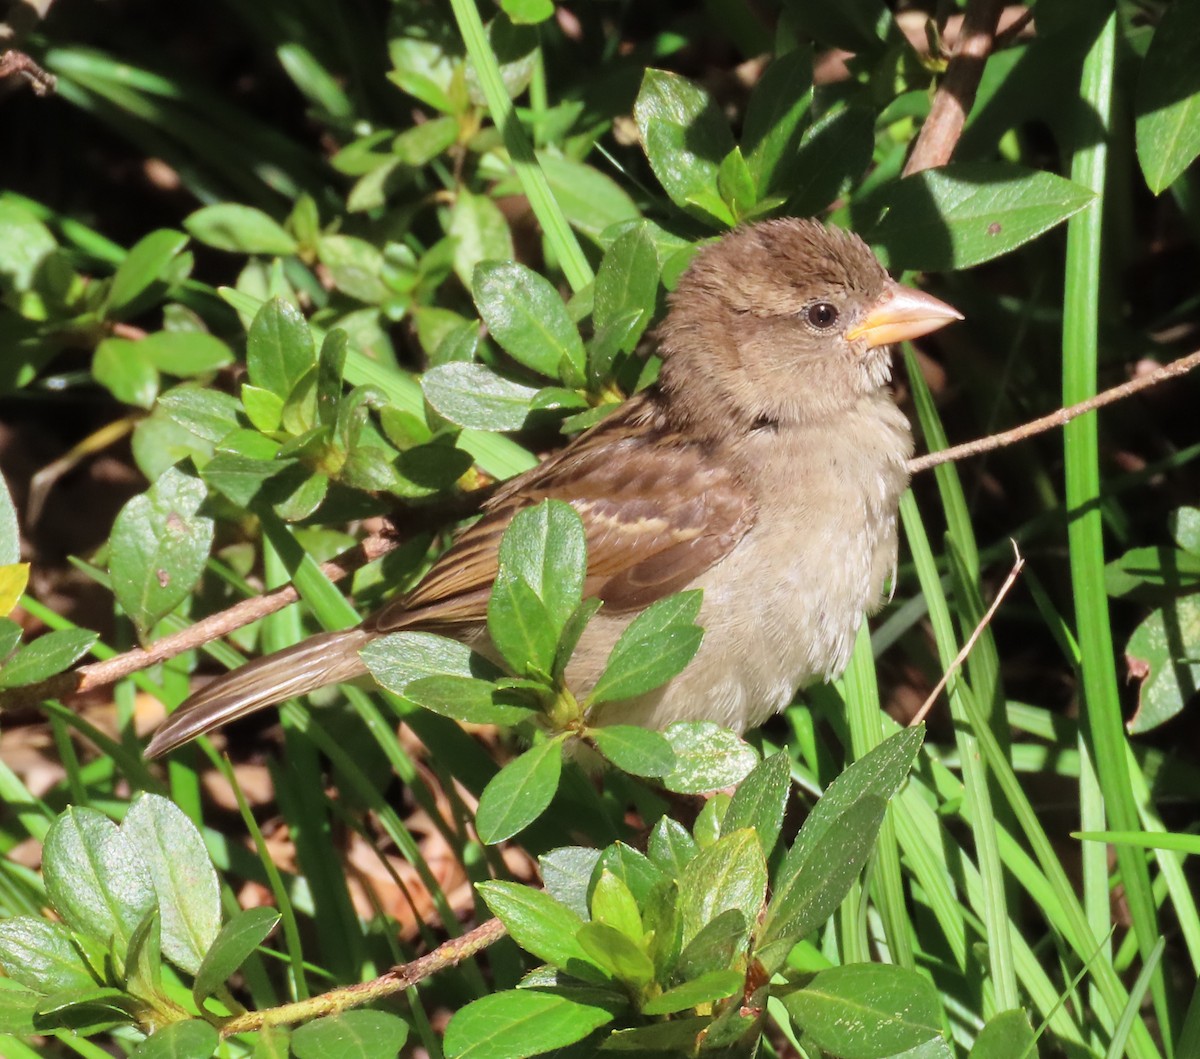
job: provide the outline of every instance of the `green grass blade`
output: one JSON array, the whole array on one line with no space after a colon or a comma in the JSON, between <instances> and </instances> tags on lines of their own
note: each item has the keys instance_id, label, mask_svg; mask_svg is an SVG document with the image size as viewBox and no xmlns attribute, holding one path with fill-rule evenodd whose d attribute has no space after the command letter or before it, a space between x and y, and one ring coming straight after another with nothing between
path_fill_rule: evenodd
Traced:
<instances>
[{"instance_id":1,"label":"green grass blade","mask_svg":"<svg viewBox=\"0 0 1200 1059\"><path fill-rule=\"evenodd\" d=\"M883 921L891 962L910 968L915 966L910 924L904 894L895 824L896 811L890 808L880 829L870 879L870 890ZM851 662L844 676L851 742L855 759L860 758L880 743L885 735L885 716L882 712L869 633L865 623L860 629Z\"/></svg>"},{"instance_id":2,"label":"green grass blade","mask_svg":"<svg viewBox=\"0 0 1200 1059\"><path fill-rule=\"evenodd\" d=\"M572 290L578 292L592 281L594 274L534 155L532 147L517 118L490 46L474 0L449 0L469 56L478 74L481 87L494 123L500 131L521 185Z\"/></svg>"},{"instance_id":3,"label":"green grass blade","mask_svg":"<svg viewBox=\"0 0 1200 1059\"><path fill-rule=\"evenodd\" d=\"M1072 516L1068 526L1071 576L1078 638L1082 657L1084 728L1090 742L1110 827L1117 831L1137 828L1138 814L1126 768L1127 759L1104 574L1104 558L1097 415L1077 417L1064 428L1066 501ZM1103 201L1108 159L1106 131L1112 120L1118 18L1113 3L1097 12L1104 19L1085 59L1081 84L1082 112L1087 114L1087 130L1078 129L1081 143L1072 157L1070 179L1096 193L1097 201L1068 221L1063 337L1063 405L1072 405L1097 393L1097 341L1100 311L1100 271L1103 258ZM1117 858L1143 962L1148 965L1160 933L1146 861L1139 850L1117 847ZM1151 982L1151 994L1170 1054L1174 1023L1161 968ZM1091 873L1084 880L1097 907L1101 888L1107 896L1107 871L1102 879Z\"/></svg>"}]
</instances>

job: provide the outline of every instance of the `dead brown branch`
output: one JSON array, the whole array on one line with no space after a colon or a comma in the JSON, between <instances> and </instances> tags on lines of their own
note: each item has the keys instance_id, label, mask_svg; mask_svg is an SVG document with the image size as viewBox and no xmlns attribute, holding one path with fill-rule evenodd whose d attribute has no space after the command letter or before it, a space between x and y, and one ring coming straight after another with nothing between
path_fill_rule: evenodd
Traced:
<instances>
[{"instance_id":1,"label":"dead brown branch","mask_svg":"<svg viewBox=\"0 0 1200 1059\"><path fill-rule=\"evenodd\" d=\"M1060 427L1079 416L1124 399L1167 380L1188 373L1200 365L1200 351L1196 351L1147 373L1111 388L1084 401L1008 430L915 458L909 462L910 473L915 474L947 462L955 461L1011 445L1043 432Z\"/></svg>"},{"instance_id":2,"label":"dead brown branch","mask_svg":"<svg viewBox=\"0 0 1200 1059\"><path fill-rule=\"evenodd\" d=\"M924 721L939 696L949 681L969 656L980 636L992 620L999 607L1011 589L1024 566L1025 560L1020 554L1016 542L1012 541L1016 561L992 603L977 625L968 639L944 673L921 707L910 721L908 725L913 726Z\"/></svg>"},{"instance_id":3,"label":"dead brown branch","mask_svg":"<svg viewBox=\"0 0 1200 1059\"><path fill-rule=\"evenodd\" d=\"M903 172L904 177L946 164L950 159L959 140L975 97L985 64L993 48L996 32L1003 6L1003 0L970 0L965 11L961 37L936 94L928 117L925 121Z\"/></svg>"}]
</instances>

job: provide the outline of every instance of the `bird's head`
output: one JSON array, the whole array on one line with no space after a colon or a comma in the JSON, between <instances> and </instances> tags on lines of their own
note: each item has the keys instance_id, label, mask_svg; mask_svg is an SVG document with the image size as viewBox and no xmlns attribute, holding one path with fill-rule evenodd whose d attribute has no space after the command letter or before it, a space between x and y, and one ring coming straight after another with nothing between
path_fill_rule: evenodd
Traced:
<instances>
[{"instance_id":1,"label":"bird's head","mask_svg":"<svg viewBox=\"0 0 1200 1059\"><path fill-rule=\"evenodd\" d=\"M757 424L813 422L835 414L891 381L891 345L930 332L962 317L954 309L930 295L897 285L860 237L810 220L780 218L743 227L699 251L670 297L670 311L659 331L663 388L673 406L697 426L721 418L727 431L731 421L748 429Z\"/></svg>"}]
</instances>

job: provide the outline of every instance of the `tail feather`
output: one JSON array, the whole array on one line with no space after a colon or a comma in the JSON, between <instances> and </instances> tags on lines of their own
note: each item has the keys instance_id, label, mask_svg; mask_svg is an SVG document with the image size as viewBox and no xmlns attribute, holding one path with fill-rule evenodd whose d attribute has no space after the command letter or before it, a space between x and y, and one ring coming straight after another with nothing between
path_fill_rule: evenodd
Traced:
<instances>
[{"instance_id":1,"label":"tail feather","mask_svg":"<svg viewBox=\"0 0 1200 1059\"><path fill-rule=\"evenodd\" d=\"M324 686L357 678L367 671L357 652L376 635L360 628L315 635L294 646L253 661L214 680L179 706L156 732L146 750L146 758L158 757L198 736L270 705L305 694Z\"/></svg>"}]
</instances>

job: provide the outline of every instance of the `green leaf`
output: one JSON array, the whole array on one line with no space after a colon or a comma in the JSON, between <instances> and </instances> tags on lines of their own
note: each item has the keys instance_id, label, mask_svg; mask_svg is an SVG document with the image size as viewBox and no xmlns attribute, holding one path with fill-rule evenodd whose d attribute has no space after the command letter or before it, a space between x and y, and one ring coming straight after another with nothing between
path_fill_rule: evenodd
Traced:
<instances>
[{"instance_id":1,"label":"green leaf","mask_svg":"<svg viewBox=\"0 0 1200 1059\"><path fill-rule=\"evenodd\" d=\"M1200 595L1188 595L1169 601L1142 621L1130 637L1125 653L1130 676L1140 683L1137 708L1129 724L1130 733L1139 734L1150 730L1179 714L1200 687Z\"/></svg>"},{"instance_id":2,"label":"green leaf","mask_svg":"<svg viewBox=\"0 0 1200 1059\"><path fill-rule=\"evenodd\" d=\"M282 482L284 473L295 472L297 466L296 461L279 461L254 458L232 452L219 452L203 467L202 476L207 484L240 508L248 508L256 499L266 483L274 479ZM304 478L308 477L307 469L300 468Z\"/></svg>"},{"instance_id":3,"label":"green leaf","mask_svg":"<svg viewBox=\"0 0 1200 1059\"><path fill-rule=\"evenodd\" d=\"M116 1026L134 1021L130 1011L137 1005L127 993L112 987L95 987L89 990L67 990L52 995L39 1002L35 1018L40 1029L49 1026L70 1030L81 1036L88 1036Z\"/></svg>"},{"instance_id":4,"label":"green leaf","mask_svg":"<svg viewBox=\"0 0 1200 1059\"><path fill-rule=\"evenodd\" d=\"M889 268L896 269L943 270L961 269L993 259L1022 245L1092 204L1095 196L1087 189L1048 172L1037 171L1006 163L957 163L925 171L896 182L888 198L888 211L869 238L887 253Z\"/></svg>"},{"instance_id":5,"label":"green leaf","mask_svg":"<svg viewBox=\"0 0 1200 1059\"><path fill-rule=\"evenodd\" d=\"M547 500L517 513L506 530L500 544L498 557L500 569L518 577L531 587L543 604L552 623L559 628L572 616L581 601L586 568L586 539L582 519L572 506L562 501Z\"/></svg>"},{"instance_id":6,"label":"green leaf","mask_svg":"<svg viewBox=\"0 0 1200 1059\"><path fill-rule=\"evenodd\" d=\"M419 307L414 310L418 340L430 362L430 367L453 362L471 362L475 360L481 341L481 327L477 320L469 319L456 312L436 307Z\"/></svg>"},{"instance_id":7,"label":"green leaf","mask_svg":"<svg viewBox=\"0 0 1200 1059\"><path fill-rule=\"evenodd\" d=\"M618 768L633 775L648 777L659 777L669 774L675 766L675 756L670 744L661 733L636 726L614 725L590 730L589 735L603 756Z\"/></svg>"},{"instance_id":8,"label":"green leaf","mask_svg":"<svg viewBox=\"0 0 1200 1059\"><path fill-rule=\"evenodd\" d=\"M553 16L555 9L554 3L550 0L500 0L500 7L514 24L538 24L547 20Z\"/></svg>"},{"instance_id":9,"label":"green leaf","mask_svg":"<svg viewBox=\"0 0 1200 1059\"><path fill-rule=\"evenodd\" d=\"M464 723L512 726L535 717L540 712L514 698L513 693L497 687L489 681L454 675L436 675L416 679L406 684L403 694L407 699L435 713Z\"/></svg>"},{"instance_id":10,"label":"green leaf","mask_svg":"<svg viewBox=\"0 0 1200 1059\"><path fill-rule=\"evenodd\" d=\"M461 60L449 54L435 41L397 35L388 42L389 56L394 68L386 77L404 91L434 109L447 113L454 113L459 109L450 98L451 84Z\"/></svg>"},{"instance_id":11,"label":"green leaf","mask_svg":"<svg viewBox=\"0 0 1200 1059\"><path fill-rule=\"evenodd\" d=\"M656 305L660 271L657 252L647 224L638 224L623 233L606 252L596 275L594 296L593 321L598 334L617 325L632 313L637 314L633 322L621 325L619 344L597 363L597 344L593 343L591 371L594 380L602 378L607 374L616 352L632 352L653 317Z\"/></svg>"},{"instance_id":12,"label":"green leaf","mask_svg":"<svg viewBox=\"0 0 1200 1059\"><path fill-rule=\"evenodd\" d=\"M221 250L251 254L286 255L295 253L298 248L296 241L280 224L258 208L232 203L224 203L204 207L190 214L183 222L186 230L197 241Z\"/></svg>"},{"instance_id":13,"label":"green leaf","mask_svg":"<svg viewBox=\"0 0 1200 1059\"><path fill-rule=\"evenodd\" d=\"M490 845L511 837L536 820L550 803L558 787L562 764L562 740L554 739L536 745L506 765L485 787L480 797L476 817L476 828L481 842Z\"/></svg>"},{"instance_id":14,"label":"green leaf","mask_svg":"<svg viewBox=\"0 0 1200 1059\"><path fill-rule=\"evenodd\" d=\"M936 991L927 977L908 969L886 964L850 964L820 972L807 986L784 997L783 1004L792 1019L818 1046L843 1059L887 1059L941 1036L941 1015Z\"/></svg>"},{"instance_id":15,"label":"green leaf","mask_svg":"<svg viewBox=\"0 0 1200 1059\"><path fill-rule=\"evenodd\" d=\"M123 403L147 409L153 405L158 392L159 380L158 373L142 351L142 343L120 338L107 338L99 343L93 356L91 371L95 380L109 390L117 400Z\"/></svg>"},{"instance_id":16,"label":"green leaf","mask_svg":"<svg viewBox=\"0 0 1200 1059\"><path fill-rule=\"evenodd\" d=\"M113 591L119 603L143 634L187 597L202 575L214 537L214 520L198 513L208 494L204 483L174 468L163 473L147 492L131 499L122 509L114 523L111 539L110 567Z\"/></svg>"},{"instance_id":17,"label":"green leaf","mask_svg":"<svg viewBox=\"0 0 1200 1059\"><path fill-rule=\"evenodd\" d=\"M41 265L57 248L57 243L50 231L30 212L15 202L0 200L0 285L21 292L28 290Z\"/></svg>"},{"instance_id":18,"label":"green leaf","mask_svg":"<svg viewBox=\"0 0 1200 1059\"><path fill-rule=\"evenodd\" d=\"M452 146L459 139L460 125L455 117L445 116L431 119L403 131L392 140L391 151L404 165L412 167L423 167Z\"/></svg>"},{"instance_id":19,"label":"green leaf","mask_svg":"<svg viewBox=\"0 0 1200 1059\"><path fill-rule=\"evenodd\" d=\"M90 650L99 638L98 634L82 629L67 629L44 634L18 652L0 671L0 688L11 688L36 683L66 669Z\"/></svg>"},{"instance_id":20,"label":"green leaf","mask_svg":"<svg viewBox=\"0 0 1200 1059\"><path fill-rule=\"evenodd\" d=\"M758 189L752 173L739 147L735 146L722 161L717 174L717 191L737 221L749 214L758 201Z\"/></svg>"},{"instance_id":21,"label":"green leaf","mask_svg":"<svg viewBox=\"0 0 1200 1059\"><path fill-rule=\"evenodd\" d=\"M1131 549L1105 567L1105 587L1110 596L1123 596L1143 587L1166 590L1172 593L1187 591L1195 592L1200 586L1200 556L1188 551L1165 547L1144 547Z\"/></svg>"},{"instance_id":22,"label":"green leaf","mask_svg":"<svg viewBox=\"0 0 1200 1059\"><path fill-rule=\"evenodd\" d=\"M624 1005L616 994L592 989L539 989L505 990L474 1001L454 1015L447 1027L443 1044L447 1059L512 1059L519 1056L531 1056L575 1043L611 1021Z\"/></svg>"},{"instance_id":23,"label":"green leaf","mask_svg":"<svg viewBox=\"0 0 1200 1059\"><path fill-rule=\"evenodd\" d=\"M706 800L692 827L692 833L698 846L702 849L709 847L720 838L722 821L732 797L724 791L718 791Z\"/></svg>"},{"instance_id":24,"label":"green leaf","mask_svg":"<svg viewBox=\"0 0 1200 1059\"><path fill-rule=\"evenodd\" d=\"M1137 153L1147 183L1156 196L1171 185L1200 153L1200 0L1176 0L1164 12L1142 63L1135 99Z\"/></svg>"},{"instance_id":25,"label":"green leaf","mask_svg":"<svg viewBox=\"0 0 1200 1059\"><path fill-rule=\"evenodd\" d=\"M137 344L139 354L162 373L179 377L186 377L210 373L233 362L234 358L232 351L223 341L205 332L195 331L160 331L148 335Z\"/></svg>"},{"instance_id":26,"label":"green leaf","mask_svg":"<svg viewBox=\"0 0 1200 1059\"><path fill-rule=\"evenodd\" d=\"M312 196L303 192L296 200L286 222L286 226L294 235L300 245L309 250L315 246L320 236L321 230L320 214L316 203Z\"/></svg>"},{"instance_id":27,"label":"green leaf","mask_svg":"<svg viewBox=\"0 0 1200 1059\"><path fill-rule=\"evenodd\" d=\"M208 1023L198 1018L168 1024L140 1043L131 1054L131 1059L207 1059L217 1053L219 1037L216 1029Z\"/></svg>"},{"instance_id":28,"label":"green leaf","mask_svg":"<svg viewBox=\"0 0 1200 1059\"><path fill-rule=\"evenodd\" d=\"M727 122L717 106L702 88L676 74L647 68L634 108L634 114L650 165L667 194L677 206L707 222L728 225L734 223L734 217L716 189L720 163L735 147Z\"/></svg>"},{"instance_id":29,"label":"green leaf","mask_svg":"<svg viewBox=\"0 0 1200 1059\"><path fill-rule=\"evenodd\" d=\"M462 643L430 633L418 632L398 632L374 639L363 648L360 655L375 680L388 690L403 695L411 682L425 677L451 675L466 678L477 677L491 681L502 675L500 670Z\"/></svg>"},{"instance_id":30,"label":"green leaf","mask_svg":"<svg viewBox=\"0 0 1200 1059\"><path fill-rule=\"evenodd\" d=\"M453 270L465 287L471 289L476 271L481 262L508 260L516 255L508 222L503 213L491 198L461 190L451 211L446 230L448 236L454 240L453 253Z\"/></svg>"},{"instance_id":31,"label":"green leaf","mask_svg":"<svg viewBox=\"0 0 1200 1059\"><path fill-rule=\"evenodd\" d=\"M270 391L286 401L300 381L316 365L316 353L313 338L307 322L297 308L280 298L273 298L262 306L255 315L247 335L247 367L251 382L255 385Z\"/></svg>"},{"instance_id":32,"label":"green leaf","mask_svg":"<svg viewBox=\"0 0 1200 1059\"><path fill-rule=\"evenodd\" d=\"M547 893L559 903L568 907L582 919L589 915L588 892L594 870L600 857L600 852L592 847L570 846L553 850L538 857L540 874Z\"/></svg>"},{"instance_id":33,"label":"green leaf","mask_svg":"<svg viewBox=\"0 0 1200 1059\"><path fill-rule=\"evenodd\" d=\"M272 931L281 918L281 914L273 908L263 906L239 911L223 926L209 948L195 974L192 995L198 1007L202 1007L205 999L213 994L249 957Z\"/></svg>"},{"instance_id":34,"label":"green leaf","mask_svg":"<svg viewBox=\"0 0 1200 1059\"><path fill-rule=\"evenodd\" d=\"M586 571L586 542L582 522L578 514L565 502L551 500L518 512L506 530L499 546L499 570L488 604L488 630L494 644L517 675L549 674L555 666L560 635L581 602L583 581Z\"/></svg>"},{"instance_id":35,"label":"green leaf","mask_svg":"<svg viewBox=\"0 0 1200 1059\"><path fill-rule=\"evenodd\" d=\"M787 213L798 216L815 215L844 193L865 171L871 160L875 141L875 112L865 107L851 106L832 112L816 122L803 133L796 153L789 161L788 168L795 175L780 190L788 195Z\"/></svg>"},{"instance_id":36,"label":"green leaf","mask_svg":"<svg viewBox=\"0 0 1200 1059\"><path fill-rule=\"evenodd\" d=\"M640 942L644 932L637 901L624 881L608 870L602 869L591 894L591 920L605 924L619 931L632 940Z\"/></svg>"},{"instance_id":37,"label":"green leaf","mask_svg":"<svg viewBox=\"0 0 1200 1059\"><path fill-rule=\"evenodd\" d=\"M638 943L616 928L600 922L592 921L582 925L577 934L578 942L591 959L613 977L633 990L640 990L654 978L654 964Z\"/></svg>"},{"instance_id":38,"label":"green leaf","mask_svg":"<svg viewBox=\"0 0 1200 1059\"><path fill-rule=\"evenodd\" d=\"M666 788L677 793L702 793L737 784L758 764L758 757L754 750L735 733L712 722L679 722L668 727L664 733L676 755L676 768L662 781Z\"/></svg>"},{"instance_id":39,"label":"green leaf","mask_svg":"<svg viewBox=\"0 0 1200 1059\"><path fill-rule=\"evenodd\" d=\"M604 670L589 697L592 704L633 697L658 687L682 671L695 655L703 637L703 630L694 624L702 601L702 590L695 589L673 595L654 603L635 618L620 636L609 657Z\"/></svg>"},{"instance_id":40,"label":"green leaf","mask_svg":"<svg viewBox=\"0 0 1200 1059\"><path fill-rule=\"evenodd\" d=\"M644 855L623 842L615 842L602 851L593 875L593 881L598 880L600 873L607 871L623 882L640 905L646 902L655 887L668 880L667 876Z\"/></svg>"},{"instance_id":41,"label":"green leaf","mask_svg":"<svg viewBox=\"0 0 1200 1059\"><path fill-rule=\"evenodd\" d=\"M730 970L717 970L705 974L666 991L642 1006L642 1013L648 1016L665 1015L696 1008L700 1004L711 1004L731 996L743 988L745 977L742 973Z\"/></svg>"},{"instance_id":42,"label":"green leaf","mask_svg":"<svg viewBox=\"0 0 1200 1059\"><path fill-rule=\"evenodd\" d=\"M1169 516L1168 521L1171 533L1177 544L1195 558L1200 559L1200 508L1185 506L1177 509Z\"/></svg>"},{"instance_id":43,"label":"green leaf","mask_svg":"<svg viewBox=\"0 0 1200 1059\"><path fill-rule=\"evenodd\" d=\"M654 961L656 980L662 984L673 980L682 946L682 924L677 910L678 898L678 886L674 879L667 879L652 888L641 901L640 905L645 932L644 938L650 955Z\"/></svg>"},{"instance_id":44,"label":"green leaf","mask_svg":"<svg viewBox=\"0 0 1200 1059\"><path fill-rule=\"evenodd\" d=\"M284 405L283 399L273 392L247 383L241 386L241 401L247 417L255 428L265 433L273 433L279 429Z\"/></svg>"},{"instance_id":45,"label":"green leaf","mask_svg":"<svg viewBox=\"0 0 1200 1059\"><path fill-rule=\"evenodd\" d=\"M969 1054L969 1059L1037 1059L1036 1040L1026 1012L1020 1009L1012 1009L992 1016L978 1034Z\"/></svg>"},{"instance_id":46,"label":"green leaf","mask_svg":"<svg viewBox=\"0 0 1200 1059\"><path fill-rule=\"evenodd\" d=\"M161 942L161 919L158 908L154 906L147 910L130 935L124 962L124 987L132 996L151 997L161 994L163 957Z\"/></svg>"},{"instance_id":47,"label":"green leaf","mask_svg":"<svg viewBox=\"0 0 1200 1059\"><path fill-rule=\"evenodd\" d=\"M711 846L700 851L688 865L688 869L679 880L679 910L683 926L683 940L685 947L711 920L731 909L738 909L748 924L757 921L767 890L767 869L762 847L753 831L748 828L727 834Z\"/></svg>"},{"instance_id":48,"label":"green leaf","mask_svg":"<svg viewBox=\"0 0 1200 1059\"><path fill-rule=\"evenodd\" d=\"M53 906L71 928L105 945L115 938L119 957L123 955L132 933L157 900L152 879L135 847L106 816L96 810L84 807L68 807L52 824L47 834L43 851L43 872L48 896Z\"/></svg>"},{"instance_id":49,"label":"green leaf","mask_svg":"<svg viewBox=\"0 0 1200 1059\"><path fill-rule=\"evenodd\" d=\"M675 972L675 978L691 979L744 964L751 923L740 908L730 908L705 923L679 954Z\"/></svg>"},{"instance_id":50,"label":"green leaf","mask_svg":"<svg viewBox=\"0 0 1200 1059\"><path fill-rule=\"evenodd\" d=\"M602 243L601 234L613 225L640 218L638 207L625 189L608 175L589 165L546 151L538 151L537 158L555 198L572 226L597 243ZM510 255L491 255L501 260Z\"/></svg>"},{"instance_id":51,"label":"green leaf","mask_svg":"<svg viewBox=\"0 0 1200 1059\"><path fill-rule=\"evenodd\" d=\"M290 1048L296 1059L388 1059L397 1055L409 1036L409 1025L397 1016L383 1011L367 1010L351 1010L318 1019L299 1027L291 1035Z\"/></svg>"},{"instance_id":52,"label":"green leaf","mask_svg":"<svg viewBox=\"0 0 1200 1059\"><path fill-rule=\"evenodd\" d=\"M698 852L697 844L683 825L669 817L663 816L651 831L648 842L648 858L658 867L672 877L677 878L682 876L683 871Z\"/></svg>"},{"instance_id":53,"label":"green leaf","mask_svg":"<svg viewBox=\"0 0 1200 1059\"><path fill-rule=\"evenodd\" d=\"M773 192L791 193L799 170L795 162L813 98L813 59L811 46L803 46L774 58L752 90L747 106L742 135L742 144L750 170L761 197Z\"/></svg>"},{"instance_id":54,"label":"green leaf","mask_svg":"<svg viewBox=\"0 0 1200 1059\"><path fill-rule=\"evenodd\" d=\"M377 247L363 239L339 234L322 235L317 246L320 262L325 265L336 288L351 297L375 306L389 297L390 293L382 278L385 269L384 256Z\"/></svg>"},{"instance_id":55,"label":"green leaf","mask_svg":"<svg viewBox=\"0 0 1200 1059\"><path fill-rule=\"evenodd\" d=\"M344 369L349 339L344 329L336 328L327 333L321 347L318 359L317 402L318 420L321 425L333 427L337 424L340 403L342 398Z\"/></svg>"},{"instance_id":56,"label":"green leaf","mask_svg":"<svg viewBox=\"0 0 1200 1059\"><path fill-rule=\"evenodd\" d=\"M13 981L43 994L72 989L81 990L93 988L97 983L75 947L70 934L62 924L32 916L22 915L0 920L0 966Z\"/></svg>"},{"instance_id":57,"label":"green leaf","mask_svg":"<svg viewBox=\"0 0 1200 1059\"><path fill-rule=\"evenodd\" d=\"M604 1041L603 1052L616 1052L631 1051L646 1055L666 1053L671 1056L692 1056L699 1053L701 1043L713 1022L711 1016L705 1016L670 1020L650 1025L615 1031Z\"/></svg>"},{"instance_id":58,"label":"green leaf","mask_svg":"<svg viewBox=\"0 0 1200 1059\"><path fill-rule=\"evenodd\" d=\"M564 624L560 634L551 675L556 682L562 681L571 658L588 624L602 605L602 601L594 597L589 597L580 602Z\"/></svg>"},{"instance_id":59,"label":"green leaf","mask_svg":"<svg viewBox=\"0 0 1200 1059\"><path fill-rule=\"evenodd\" d=\"M898 732L857 761L829 785L809 816L775 876L773 895L758 934L758 956L770 972L779 968L792 945L824 922L843 900L873 848L889 799L903 785L924 737L923 725Z\"/></svg>"},{"instance_id":60,"label":"green leaf","mask_svg":"<svg viewBox=\"0 0 1200 1059\"><path fill-rule=\"evenodd\" d=\"M168 266L187 244L188 236L181 232L168 229L159 229L149 233L131 247L112 278L106 299L105 314L110 317L118 317L154 284L162 279Z\"/></svg>"},{"instance_id":61,"label":"green leaf","mask_svg":"<svg viewBox=\"0 0 1200 1059\"><path fill-rule=\"evenodd\" d=\"M0 1034L11 1034L21 1036L32 1036L35 1032L34 1017L38 1007L43 998L42 994L10 985L6 983L0 983Z\"/></svg>"},{"instance_id":62,"label":"green leaf","mask_svg":"<svg viewBox=\"0 0 1200 1059\"><path fill-rule=\"evenodd\" d=\"M524 424L537 390L505 379L481 364L454 362L433 367L422 376L421 385L425 398L437 413L458 426L491 431L518 431Z\"/></svg>"},{"instance_id":63,"label":"green leaf","mask_svg":"<svg viewBox=\"0 0 1200 1059\"><path fill-rule=\"evenodd\" d=\"M752 828L758 835L764 854L770 856L781 829L790 786L790 761L786 752L781 751L762 761L739 785L722 820L721 831L726 835L743 828Z\"/></svg>"},{"instance_id":64,"label":"green leaf","mask_svg":"<svg viewBox=\"0 0 1200 1059\"><path fill-rule=\"evenodd\" d=\"M475 304L491 335L506 352L521 364L549 378L560 378L569 386L581 386L585 377L585 350L578 331L558 291L541 275L514 261L483 261L475 267L472 283Z\"/></svg>"},{"instance_id":65,"label":"green leaf","mask_svg":"<svg viewBox=\"0 0 1200 1059\"><path fill-rule=\"evenodd\" d=\"M629 344L627 336L644 331L644 314L639 310L630 310L617 317L603 328L596 331L588 345L589 367L589 377L592 387L596 389L603 388L611 375L614 362L625 347ZM614 405L607 403L588 408L564 420L562 427L564 433L571 433L585 429L598 421L614 409Z\"/></svg>"},{"instance_id":66,"label":"green leaf","mask_svg":"<svg viewBox=\"0 0 1200 1059\"><path fill-rule=\"evenodd\" d=\"M12 565L20 562L20 537L18 521L15 507L5 479L0 474L0 565Z\"/></svg>"},{"instance_id":67,"label":"green leaf","mask_svg":"<svg viewBox=\"0 0 1200 1059\"><path fill-rule=\"evenodd\" d=\"M177 966L194 975L219 932L221 923L219 881L201 835L189 818L171 800L152 794L144 794L131 805L120 827L149 871L156 891L161 918L163 954Z\"/></svg>"},{"instance_id":68,"label":"green leaf","mask_svg":"<svg viewBox=\"0 0 1200 1059\"><path fill-rule=\"evenodd\" d=\"M20 563L10 567L0 567L0 612L4 611L4 606L11 602L13 606L8 606L9 611L16 605L21 592L25 591L24 581L29 579L29 563ZM5 659L15 650L20 641L20 626L10 618L0 618L0 659ZM25 569L25 578L19 578L11 585L7 583L13 570ZM17 588L10 597L10 588Z\"/></svg>"},{"instance_id":69,"label":"green leaf","mask_svg":"<svg viewBox=\"0 0 1200 1059\"><path fill-rule=\"evenodd\" d=\"M381 157L377 154L356 151L354 143L331 159L332 164L343 171L352 171L364 166L369 166L352 187L346 197L346 209L348 213L366 212L384 206L395 186L404 182L406 174L399 157ZM391 135L390 130L381 130L360 142L372 142L376 145Z\"/></svg>"},{"instance_id":70,"label":"green leaf","mask_svg":"<svg viewBox=\"0 0 1200 1059\"><path fill-rule=\"evenodd\" d=\"M578 943L576 936L584 921L580 915L547 893L516 883L500 881L485 881L475 887L492 913L499 918L517 945L537 958L574 976L602 983L606 978Z\"/></svg>"},{"instance_id":71,"label":"green leaf","mask_svg":"<svg viewBox=\"0 0 1200 1059\"><path fill-rule=\"evenodd\" d=\"M221 441L230 431L237 427L238 402L235 398L227 394L193 384L183 384L161 394L154 412L168 415L171 420L199 438L214 443Z\"/></svg>"},{"instance_id":72,"label":"green leaf","mask_svg":"<svg viewBox=\"0 0 1200 1059\"><path fill-rule=\"evenodd\" d=\"M494 645L515 673L530 676L549 673L554 662L559 635L543 603L527 582L514 573L501 570L495 581L488 605L488 619L489 635Z\"/></svg>"}]
</instances>

